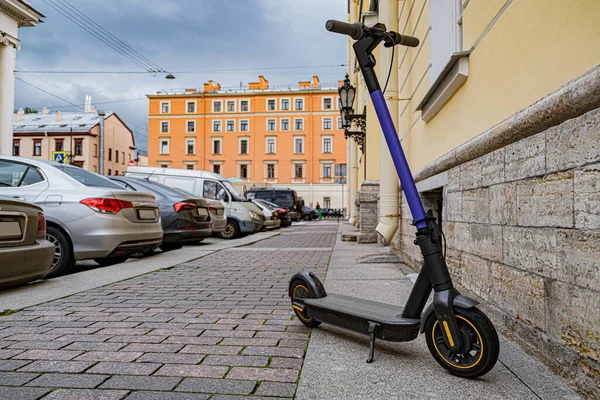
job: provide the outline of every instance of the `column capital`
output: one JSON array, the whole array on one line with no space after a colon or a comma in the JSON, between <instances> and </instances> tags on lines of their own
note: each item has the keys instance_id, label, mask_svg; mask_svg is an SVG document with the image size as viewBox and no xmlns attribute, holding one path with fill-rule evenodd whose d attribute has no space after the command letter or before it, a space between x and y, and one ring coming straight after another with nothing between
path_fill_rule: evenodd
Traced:
<instances>
[{"instance_id":1,"label":"column capital","mask_svg":"<svg viewBox=\"0 0 600 400\"><path fill-rule=\"evenodd\" d=\"M14 47L16 50L20 50L20 41L16 38L9 34L2 31L0 31L0 43L5 45Z\"/></svg>"}]
</instances>

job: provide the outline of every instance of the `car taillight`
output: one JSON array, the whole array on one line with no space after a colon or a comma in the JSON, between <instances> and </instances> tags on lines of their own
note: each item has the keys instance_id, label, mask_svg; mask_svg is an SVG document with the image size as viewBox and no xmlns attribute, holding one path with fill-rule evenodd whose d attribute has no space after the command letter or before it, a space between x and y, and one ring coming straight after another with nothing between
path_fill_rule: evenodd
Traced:
<instances>
[{"instance_id":1,"label":"car taillight","mask_svg":"<svg viewBox=\"0 0 600 400\"><path fill-rule=\"evenodd\" d=\"M190 210L196 208L196 205L192 203L182 202L181 202L174 204L174 206L175 212L179 212L182 210Z\"/></svg>"},{"instance_id":2,"label":"car taillight","mask_svg":"<svg viewBox=\"0 0 600 400\"><path fill-rule=\"evenodd\" d=\"M40 239L44 239L46 235L46 221L45 217L43 213L38 213L37 219L38 221L37 233L36 238Z\"/></svg>"},{"instance_id":3,"label":"car taillight","mask_svg":"<svg viewBox=\"0 0 600 400\"><path fill-rule=\"evenodd\" d=\"M116 214L122 210L122 209L133 208L133 204L131 202L112 198L87 198L79 202L89 207L93 210L99 213L110 214Z\"/></svg>"},{"instance_id":4,"label":"car taillight","mask_svg":"<svg viewBox=\"0 0 600 400\"><path fill-rule=\"evenodd\" d=\"M296 211L296 204L293 205L293 210Z\"/></svg>"},{"instance_id":5,"label":"car taillight","mask_svg":"<svg viewBox=\"0 0 600 400\"><path fill-rule=\"evenodd\" d=\"M208 207L209 211L213 211L215 212L217 211L217 207L214 205L209 205Z\"/></svg>"}]
</instances>

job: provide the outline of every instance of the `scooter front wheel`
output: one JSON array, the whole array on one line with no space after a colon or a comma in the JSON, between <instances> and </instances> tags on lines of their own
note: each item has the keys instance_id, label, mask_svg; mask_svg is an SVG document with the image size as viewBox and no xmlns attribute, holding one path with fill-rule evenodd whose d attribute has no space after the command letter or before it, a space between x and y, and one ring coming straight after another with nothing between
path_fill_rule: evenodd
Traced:
<instances>
[{"instance_id":1,"label":"scooter front wheel","mask_svg":"<svg viewBox=\"0 0 600 400\"><path fill-rule=\"evenodd\" d=\"M493 325L486 315L476 308L466 309L455 308L455 313L463 345L461 350L454 352L446 345L439 322L434 313L427 319L425 330L427 346L434 359L443 367L454 375L471 379L484 375L492 369L497 361L499 353L499 341L497 333Z\"/></svg>"},{"instance_id":2,"label":"scooter front wheel","mask_svg":"<svg viewBox=\"0 0 600 400\"><path fill-rule=\"evenodd\" d=\"M310 286L303 281L298 279L291 283L291 298L292 304L296 299L311 298L315 298L317 297L315 293L311 293ZM305 315L294 307L294 311L299 320L306 326L310 328L317 327L321 322L314 319Z\"/></svg>"}]
</instances>

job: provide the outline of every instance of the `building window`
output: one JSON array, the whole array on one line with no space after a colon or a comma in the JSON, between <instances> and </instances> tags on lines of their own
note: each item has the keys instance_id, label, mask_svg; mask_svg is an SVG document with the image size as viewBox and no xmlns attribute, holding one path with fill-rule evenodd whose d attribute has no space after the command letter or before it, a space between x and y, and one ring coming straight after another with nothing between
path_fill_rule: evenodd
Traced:
<instances>
[{"instance_id":1,"label":"building window","mask_svg":"<svg viewBox=\"0 0 600 400\"><path fill-rule=\"evenodd\" d=\"M281 131L288 131L289 129L289 119L281 119Z\"/></svg>"},{"instance_id":2,"label":"building window","mask_svg":"<svg viewBox=\"0 0 600 400\"><path fill-rule=\"evenodd\" d=\"M303 119L301 118L297 119L295 119L295 128L293 128L297 131L302 131L303 129Z\"/></svg>"},{"instance_id":3,"label":"building window","mask_svg":"<svg viewBox=\"0 0 600 400\"><path fill-rule=\"evenodd\" d=\"M294 153L296 154L300 154L304 153L303 148L303 138L295 138L295 142Z\"/></svg>"},{"instance_id":4,"label":"building window","mask_svg":"<svg viewBox=\"0 0 600 400\"><path fill-rule=\"evenodd\" d=\"M240 111L244 112L248 112L249 110L249 101L247 100L241 100L240 103Z\"/></svg>"},{"instance_id":5,"label":"building window","mask_svg":"<svg viewBox=\"0 0 600 400\"><path fill-rule=\"evenodd\" d=\"M323 164L323 178L331 178L331 164Z\"/></svg>"},{"instance_id":6,"label":"building window","mask_svg":"<svg viewBox=\"0 0 600 400\"><path fill-rule=\"evenodd\" d=\"M323 98L323 109L325 110L329 110L333 109L333 105L332 98Z\"/></svg>"},{"instance_id":7,"label":"building window","mask_svg":"<svg viewBox=\"0 0 600 400\"><path fill-rule=\"evenodd\" d=\"M190 133L195 133L196 131L196 121L187 121L187 132Z\"/></svg>"},{"instance_id":8,"label":"building window","mask_svg":"<svg viewBox=\"0 0 600 400\"><path fill-rule=\"evenodd\" d=\"M170 129L170 122L168 121L164 121L162 122L161 123L161 133L169 133Z\"/></svg>"},{"instance_id":9,"label":"building window","mask_svg":"<svg viewBox=\"0 0 600 400\"><path fill-rule=\"evenodd\" d=\"M112 161L112 150L113 149L109 148L108 155L108 161Z\"/></svg>"},{"instance_id":10,"label":"building window","mask_svg":"<svg viewBox=\"0 0 600 400\"><path fill-rule=\"evenodd\" d=\"M343 129L343 126L342 119L343 118L339 117L337 119L337 129L339 130Z\"/></svg>"},{"instance_id":11,"label":"building window","mask_svg":"<svg viewBox=\"0 0 600 400\"><path fill-rule=\"evenodd\" d=\"M289 111L290 107L290 99L281 99L281 111Z\"/></svg>"},{"instance_id":12,"label":"building window","mask_svg":"<svg viewBox=\"0 0 600 400\"><path fill-rule=\"evenodd\" d=\"M122 164L125 164L125 154L126 153L122 152Z\"/></svg>"},{"instance_id":13,"label":"building window","mask_svg":"<svg viewBox=\"0 0 600 400\"><path fill-rule=\"evenodd\" d=\"M248 139L240 139L239 146L239 153L242 154L248 154Z\"/></svg>"},{"instance_id":14,"label":"building window","mask_svg":"<svg viewBox=\"0 0 600 400\"><path fill-rule=\"evenodd\" d=\"M192 170L194 169L194 165L188 165L186 166L187 170Z\"/></svg>"},{"instance_id":15,"label":"building window","mask_svg":"<svg viewBox=\"0 0 600 400\"><path fill-rule=\"evenodd\" d=\"M113 175L118 176L119 174L118 170L115 170L115 174Z\"/></svg>"},{"instance_id":16,"label":"building window","mask_svg":"<svg viewBox=\"0 0 600 400\"><path fill-rule=\"evenodd\" d=\"M219 164L215 164L214 166L213 164L213 172L217 174L220 174L221 172L221 166Z\"/></svg>"},{"instance_id":17,"label":"building window","mask_svg":"<svg viewBox=\"0 0 600 400\"><path fill-rule=\"evenodd\" d=\"M108 176L110 176L112 175L111 169L108 169L108 174L107 172Z\"/></svg>"},{"instance_id":18,"label":"building window","mask_svg":"<svg viewBox=\"0 0 600 400\"><path fill-rule=\"evenodd\" d=\"M271 99L267 100L267 110L270 111L275 111L276 109L276 100L274 99Z\"/></svg>"},{"instance_id":19,"label":"building window","mask_svg":"<svg viewBox=\"0 0 600 400\"><path fill-rule=\"evenodd\" d=\"M430 35L430 55L431 69L429 74L431 83L435 82L438 77L450 59L453 53L463 51L463 44L462 33L463 29L462 12L463 8L461 0L447 1L434 0L430 6L430 24L433 28Z\"/></svg>"},{"instance_id":20,"label":"building window","mask_svg":"<svg viewBox=\"0 0 600 400\"><path fill-rule=\"evenodd\" d=\"M235 121L233 120L228 120L227 123L226 130L229 132L234 132L235 130Z\"/></svg>"},{"instance_id":21,"label":"building window","mask_svg":"<svg viewBox=\"0 0 600 400\"><path fill-rule=\"evenodd\" d=\"M62 139L55 139L55 151L63 151L64 149L64 140Z\"/></svg>"},{"instance_id":22,"label":"building window","mask_svg":"<svg viewBox=\"0 0 600 400\"><path fill-rule=\"evenodd\" d=\"M276 120L274 119L268 119L267 122L267 131L275 131L276 129Z\"/></svg>"},{"instance_id":23,"label":"building window","mask_svg":"<svg viewBox=\"0 0 600 400\"><path fill-rule=\"evenodd\" d=\"M276 178L275 177L275 165L273 164L267 164L267 178L272 179Z\"/></svg>"},{"instance_id":24,"label":"building window","mask_svg":"<svg viewBox=\"0 0 600 400\"><path fill-rule=\"evenodd\" d=\"M221 132L221 121L213 121L213 132Z\"/></svg>"},{"instance_id":25,"label":"building window","mask_svg":"<svg viewBox=\"0 0 600 400\"><path fill-rule=\"evenodd\" d=\"M19 156L20 154L20 141L18 140L13 140L13 150L12 155L15 156Z\"/></svg>"},{"instance_id":26,"label":"building window","mask_svg":"<svg viewBox=\"0 0 600 400\"><path fill-rule=\"evenodd\" d=\"M235 102L234 100L230 100L226 102L227 106L227 112L235 112Z\"/></svg>"},{"instance_id":27,"label":"building window","mask_svg":"<svg viewBox=\"0 0 600 400\"><path fill-rule=\"evenodd\" d=\"M246 179L248 178L248 165L245 164L241 164L240 167L240 176L238 177Z\"/></svg>"},{"instance_id":28,"label":"building window","mask_svg":"<svg viewBox=\"0 0 600 400\"><path fill-rule=\"evenodd\" d=\"M115 151L115 162L118 163L119 161L119 152L117 151Z\"/></svg>"},{"instance_id":29,"label":"building window","mask_svg":"<svg viewBox=\"0 0 600 400\"><path fill-rule=\"evenodd\" d=\"M196 111L196 102L194 101L188 101L187 104L187 113L195 113Z\"/></svg>"},{"instance_id":30,"label":"building window","mask_svg":"<svg viewBox=\"0 0 600 400\"><path fill-rule=\"evenodd\" d=\"M97 167L95 164L93 167L93 172L97 173Z\"/></svg>"},{"instance_id":31,"label":"building window","mask_svg":"<svg viewBox=\"0 0 600 400\"><path fill-rule=\"evenodd\" d=\"M162 114L166 114L170 113L170 103L168 102L161 102L161 112Z\"/></svg>"},{"instance_id":32,"label":"building window","mask_svg":"<svg viewBox=\"0 0 600 400\"><path fill-rule=\"evenodd\" d=\"M276 152L276 139L274 138L267 138L267 146L266 153L269 154L275 154Z\"/></svg>"},{"instance_id":33,"label":"building window","mask_svg":"<svg viewBox=\"0 0 600 400\"><path fill-rule=\"evenodd\" d=\"M323 203L324 203L323 207L328 209L331 208L331 198L329 197L324 197L323 199Z\"/></svg>"},{"instance_id":34,"label":"building window","mask_svg":"<svg viewBox=\"0 0 600 400\"><path fill-rule=\"evenodd\" d=\"M213 154L220 154L222 153L222 149L221 144L222 144L221 139L213 139Z\"/></svg>"},{"instance_id":35,"label":"building window","mask_svg":"<svg viewBox=\"0 0 600 400\"><path fill-rule=\"evenodd\" d=\"M222 102L220 101L213 101L213 112L222 112Z\"/></svg>"},{"instance_id":36,"label":"building window","mask_svg":"<svg viewBox=\"0 0 600 400\"><path fill-rule=\"evenodd\" d=\"M94 144L94 151L93 155L94 157L98 157L98 145L96 144Z\"/></svg>"},{"instance_id":37,"label":"building window","mask_svg":"<svg viewBox=\"0 0 600 400\"><path fill-rule=\"evenodd\" d=\"M190 138L186 140L186 153L187 155L191 155L195 154L195 139L191 138Z\"/></svg>"},{"instance_id":38,"label":"building window","mask_svg":"<svg viewBox=\"0 0 600 400\"><path fill-rule=\"evenodd\" d=\"M323 153L328 154L332 153L332 138L330 137L323 137Z\"/></svg>"},{"instance_id":39,"label":"building window","mask_svg":"<svg viewBox=\"0 0 600 400\"><path fill-rule=\"evenodd\" d=\"M303 164L295 164L295 178L302 178L303 176Z\"/></svg>"},{"instance_id":40,"label":"building window","mask_svg":"<svg viewBox=\"0 0 600 400\"><path fill-rule=\"evenodd\" d=\"M41 156L41 139L34 139L34 148L33 155L36 156Z\"/></svg>"},{"instance_id":41,"label":"building window","mask_svg":"<svg viewBox=\"0 0 600 400\"><path fill-rule=\"evenodd\" d=\"M332 118L323 118L323 130L331 130L332 128Z\"/></svg>"},{"instance_id":42,"label":"building window","mask_svg":"<svg viewBox=\"0 0 600 400\"><path fill-rule=\"evenodd\" d=\"M162 139L160 142L160 154L162 155L166 155L170 153L169 144L169 140L167 139Z\"/></svg>"},{"instance_id":43,"label":"building window","mask_svg":"<svg viewBox=\"0 0 600 400\"><path fill-rule=\"evenodd\" d=\"M303 99L295 99L295 110L299 111L303 110Z\"/></svg>"},{"instance_id":44,"label":"building window","mask_svg":"<svg viewBox=\"0 0 600 400\"><path fill-rule=\"evenodd\" d=\"M247 132L249 129L249 120L241 120L240 123L240 131L243 132Z\"/></svg>"}]
</instances>

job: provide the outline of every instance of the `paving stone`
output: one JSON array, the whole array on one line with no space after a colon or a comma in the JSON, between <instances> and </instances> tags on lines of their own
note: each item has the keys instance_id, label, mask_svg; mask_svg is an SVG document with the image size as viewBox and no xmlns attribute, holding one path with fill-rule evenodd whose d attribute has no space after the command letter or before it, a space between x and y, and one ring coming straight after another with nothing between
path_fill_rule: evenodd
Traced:
<instances>
[{"instance_id":1,"label":"paving stone","mask_svg":"<svg viewBox=\"0 0 600 400\"><path fill-rule=\"evenodd\" d=\"M242 353L242 355L261 355L274 356L293 357L302 358L304 355L304 350L302 349L291 348L275 347L266 347L248 346Z\"/></svg>"},{"instance_id":2,"label":"paving stone","mask_svg":"<svg viewBox=\"0 0 600 400\"><path fill-rule=\"evenodd\" d=\"M88 335L65 335L60 337L56 339L57 341L80 342L103 342L113 337L113 335L107 335L92 334Z\"/></svg>"},{"instance_id":3,"label":"paving stone","mask_svg":"<svg viewBox=\"0 0 600 400\"><path fill-rule=\"evenodd\" d=\"M145 352L160 352L173 353L177 352L185 346L182 344L156 344L138 343L134 343L126 346L120 351Z\"/></svg>"},{"instance_id":4,"label":"paving stone","mask_svg":"<svg viewBox=\"0 0 600 400\"><path fill-rule=\"evenodd\" d=\"M147 334L148 335L171 336L199 336L205 331L202 329L181 329L177 330L169 329L154 329Z\"/></svg>"},{"instance_id":5,"label":"paving stone","mask_svg":"<svg viewBox=\"0 0 600 400\"><path fill-rule=\"evenodd\" d=\"M154 363L137 363L115 362L100 362L86 372L88 373L118 375L150 375L159 368L162 364Z\"/></svg>"},{"instance_id":6,"label":"paving stone","mask_svg":"<svg viewBox=\"0 0 600 400\"><path fill-rule=\"evenodd\" d=\"M48 388L43 388L21 387L0 387L0 399L13 400L36 400L42 397L52 389Z\"/></svg>"},{"instance_id":7,"label":"paving stone","mask_svg":"<svg viewBox=\"0 0 600 400\"><path fill-rule=\"evenodd\" d=\"M0 385L13 386L21 386L39 376L40 375L32 373L10 372L0 372Z\"/></svg>"},{"instance_id":8,"label":"paving stone","mask_svg":"<svg viewBox=\"0 0 600 400\"><path fill-rule=\"evenodd\" d=\"M50 360L65 361L70 360L78 356L83 353L81 351L59 350L29 350L24 352L13 357L15 359L45 360Z\"/></svg>"},{"instance_id":9,"label":"paving stone","mask_svg":"<svg viewBox=\"0 0 600 400\"><path fill-rule=\"evenodd\" d=\"M246 396L228 395L224 395L216 394L209 398L212 400L246 400L250 399L255 400L290 400L288 399L277 397L260 397L254 396L250 397Z\"/></svg>"},{"instance_id":10,"label":"paving stone","mask_svg":"<svg viewBox=\"0 0 600 400\"><path fill-rule=\"evenodd\" d=\"M70 361L35 361L20 369L19 372L42 372L46 373L50 372L59 373L79 373L84 371L94 364L94 362Z\"/></svg>"},{"instance_id":11,"label":"paving stone","mask_svg":"<svg viewBox=\"0 0 600 400\"><path fill-rule=\"evenodd\" d=\"M101 390L79 389L60 389L52 392L43 398L43 400L120 400L125 398L130 392L126 390Z\"/></svg>"},{"instance_id":12,"label":"paving stone","mask_svg":"<svg viewBox=\"0 0 600 400\"><path fill-rule=\"evenodd\" d=\"M5 340L22 341L49 341L57 338L64 335L62 334L38 334L25 333L21 334L15 334L4 338Z\"/></svg>"},{"instance_id":13,"label":"paving stone","mask_svg":"<svg viewBox=\"0 0 600 400\"><path fill-rule=\"evenodd\" d=\"M13 371L26 365L30 364L33 361L29 360L0 360L0 371Z\"/></svg>"},{"instance_id":14,"label":"paving stone","mask_svg":"<svg viewBox=\"0 0 600 400\"><path fill-rule=\"evenodd\" d=\"M14 349L2 349L4 350L0 350L0 359L8 359L13 357L24 352L24 350Z\"/></svg>"},{"instance_id":15,"label":"paving stone","mask_svg":"<svg viewBox=\"0 0 600 400\"><path fill-rule=\"evenodd\" d=\"M220 345L231 345L252 346L276 346L278 343L278 339L256 338L226 338L220 342Z\"/></svg>"},{"instance_id":16,"label":"paving stone","mask_svg":"<svg viewBox=\"0 0 600 400\"><path fill-rule=\"evenodd\" d=\"M207 393L231 394L248 395L252 393L256 385L256 381L249 381L221 379L211 379L185 378L175 390L184 392Z\"/></svg>"},{"instance_id":17,"label":"paving stone","mask_svg":"<svg viewBox=\"0 0 600 400\"><path fill-rule=\"evenodd\" d=\"M177 384L181 381L181 378L169 377L145 376L130 376L123 375L119 376L114 376L110 378L99 387L102 389L120 389L139 390L162 391L170 391L174 389Z\"/></svg>"},{"instance_id":18,"label":"paving stone","mask_svg":"<svg viewBox=\"0 0 600 400\"><path fill-rule=\"evenodd\" d=\"M152 343L156 344L161 342L165 340L167 336L158 336L146 335L144 336L115 336L109 339L108 342L131 343Z\"/></svg>"},{"instance_id":19,"label":"paving stone","mask_svg":"<svg viewBox=\"0 0 600 400\"><path fill-rule=\"evenodd\" d=\"M22 349L26 349L33 350L31 349L48 350L57 350L65 347L71 343L67 341L23 341L21 342L17 342L9 346L9 348Z\"/></svg>"},{"instance_id":20,"label":"paving stone","mask_svg":"<svg viewBox=\"0 0 600 400\"><path fill-rule=\"evenodd\" d=\"M196 393L192 394L186 393L164 392L158 392L138 391L130 394L125 400L205 400L211 396L207 394L200 394Z\"/></svg>"},{"instance_id":21,"label":"paving stone","mask_svg":"<svg viewBox=\"0 0 600 400\"><path fill-rule=\"evenodd\" d=\"M108 378L110 378L106 375L69 374L64 374L48 373L40 376L27 384L27 386L55 387L60 388L95 388Z\"/></svg>"},{"instance_id":22,"label":"paving stone","mask_svg":"<svg viewBox=\"0 0 600 400\"><path fill-rule=\"evenodd\" d=\"M207 330L201 335L204 337L243 337L250 338L254 336L254 331L248 331L226 330Z\"/></svg>"},{"instance_id":23,"label":"paving stone","mask_svg":"<svg viewBox=\"0 0 600 400\"><path fill-rule=\"evenodd\" d=\"M222 378L227 372L229 368L224 366L214 366L196 365L174 364L172 365L168 364L160 368L155 374L157 376L170 376L193 377Z\"/></svg>"},{"instance_id":24,"label":"paving stone","mask_svg":"<svg viewBox=\"0 0 600 400\"><path fill-rule=\"evenodd\" d=\"M207 354L237 355L242 349L242 346L214 346L192 345L187 345L179 352L184 353Z\"/></svg>"},{"instance_id":25,"label":"paving stone","mask_svg":"<svg viewBox=\"0 0 600 400\"><path fill-rule=\"evenodd\" d=\"M295 383L269 382L262 382L256 392L257 395L272 396L290 397L294 397L297 387Z\"/></svg>"},{"instance_id":26,"label":"paving stone","mask_svg":"<svg viewBox=\"0 0 600 400\"><path fill-rule=\"evenodd\" d=\"M206 358L202 363L202 365L213 365L236 366L266 367L269 361L269 357L263 356L221 356L211 355Z\"/></svg>"},{"instance_id":27,"label":"paving stone","mask_svg":"<svg viewBox=\"0 0 600 400\"><path fill-rule=\"evenodd\" d=\"M83 354L75 359L75 361L92 361L115 362L132 362L144 354L142 352L116 351L92 351Z\"/></svg>"},{"instance_id":28,"label":"paving stone","mask_svg":"<svg viewBox=\"0 0 600 400\"><path fill-rule=\"evenodd\" d=\"M303 349L307 347L308 345L308 341L304 339L305 340L294 340L282 339L281 341L280 339L278 346L283 347L301 348Z\"/></svg>"},{"instance_id":29,"label":"paving stone","mask_svg":"<svg viewBox=\"0 0 600 400\"><path fill-rule=\"evenodd\" d=\"M245 379L266 381L295 382L297 379L300 371L293 369L283 369L261 368L239 367L233 367L226 377L229 379Z\"/></svg>"},{"instance_id":30,"label":"paving stone","mask_svg":"<svg viewBox=\"0 0 600 400\"><path fill-rule=\"evenodd\" d=\"M277 357L273 357L269 366L272 368L282 368L299 369L302 367L303 359L299 358Z\"/></svg>"},{"instance_id":31,"label":"paving stone","mask_svg":"<svg viewBox=\"0 0 600 400\"><path fill-rule=\"evenodd\" d=\"M94 351L106 351L110 352L119 350L127 345L126 343L107 343L85 342L75 342L63 348L65 350L71 350Z\"/></svg>"},{"instance_id":32,"label":"paving stone","mask_svg":"<svg viewBox=\"0 0 600 400\"><path fill-rule=\"evenodd\" d=\"M220 342L224 338L220 337L208 337L202 336L198 337L194 336L172 336L168 338L162 343L169 344L189 344L210 345L214 345Z\"/></svg>"},{"instance_id":33,"label":"paving stone","mask_svg":"<svg viewBox=\"0 0 600 400\"><path fill-rule=\"evenodd\" d=\"M169 353L146 353L138 359L137 358L136 362L146 363L144 362L153 362L167 364L196 364L200 363L205 356L204 354L187 354L175 353L177 354Z\"/></svg>"},{"instance_id":34,"label":"paving stone","mask_svg":"<svg viewBox=\"0 0 600 400\"><path fill-rule=\"evenodd\" d=\"M104 321L106 322L96 322L90 325L89 324L89 328L96 328L100 329L109 328L133 328L141 324L139 323L141 322L130 321L108 322Z\"/></svg>"}]
</instances>

